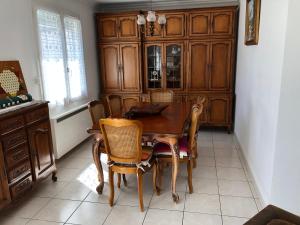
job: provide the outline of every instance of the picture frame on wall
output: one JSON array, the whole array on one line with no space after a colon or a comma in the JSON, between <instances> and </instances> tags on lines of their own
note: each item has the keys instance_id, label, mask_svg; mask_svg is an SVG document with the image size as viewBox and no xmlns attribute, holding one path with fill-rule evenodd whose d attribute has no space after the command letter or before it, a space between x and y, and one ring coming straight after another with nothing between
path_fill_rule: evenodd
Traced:
<instances>
[{"instance_id":1,"label":"picture frame on wall","mask_svg":"<svg viewBox=\"0 0 300 225\"><path fill-rule=\"evenodd\" d=\"M246 0L246 11L245 30L245 45L257 45L259 40L259 32L260 16L261 0Z\"/></svg>"}]
</instances>

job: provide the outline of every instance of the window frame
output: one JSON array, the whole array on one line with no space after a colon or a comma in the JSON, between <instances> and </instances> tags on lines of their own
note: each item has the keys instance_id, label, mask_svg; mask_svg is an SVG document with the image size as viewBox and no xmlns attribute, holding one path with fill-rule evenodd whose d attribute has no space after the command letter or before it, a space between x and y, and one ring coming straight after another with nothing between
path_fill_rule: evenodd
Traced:
<instances>
[{"instance_id":1,"label":"window frame","mask_svg":"<svg viewBox=\"0 0 300 225\"><path fill-rule=\"evenodd\" d=\"M88 100L89 96L87 84L86 61L85 47L84 38L84 34L81 17L77 14L70 11L61 9L45 4L38 3L33 6L33 15L34 21L33 19L34 31L34 38L38 44L36 51L37 53L37 61L38 73L39 77L38 78L38 82L40 85L40 90L43 100L46 100L45 92L46 86L44 80L44 76L42 66L41 42L40 37L38 20L37 15L38 10L44 10L48 12L58 14L60 19L61 34L63 53L63 59L65 78L66 91L67 93L62 106L66 106L71 105L74 103L83 101ZM68 58L65 29L64 18L67 17L77 19L79 20L81 28L81 37L82 51L83 61L84 65L83 66L85 91L81 92L81 96L73 98L71 98L70 85L68 69ZM57 102L53 103L49 102L51 107L58 106Z\"/></svg>"}]
</instances>

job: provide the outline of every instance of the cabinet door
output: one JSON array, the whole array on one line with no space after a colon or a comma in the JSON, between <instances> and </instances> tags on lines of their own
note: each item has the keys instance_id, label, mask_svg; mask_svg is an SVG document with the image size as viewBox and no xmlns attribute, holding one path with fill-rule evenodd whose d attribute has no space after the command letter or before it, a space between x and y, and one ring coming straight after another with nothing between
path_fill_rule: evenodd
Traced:
<instances>
[{"instance_id":1,"label":"cabinet door","mask_svg":"<svg viewBox=\"0 0 300 225\"><path fill-rule=\"evenodd\" d=\"M4 161L4 157L2 149L1 142L0 143L0 210L10 202L11 200L8 184L7 176Z\"/></svg>"},{"instance_id":2,"label":"cabinet door","mask_svg":"<svg viewBox=\"0 0 300 225\"><path fill-rule=\"evenodd\" d=\"M135 16L125 16L123 17L119 17L119 38L122 39L138 39L139 36L137 24L137 17Z\"/></svg>"},{"instance_id":3,"label":"cabinet door","mask_svg":"<svg viewBox=\"0 0 300 225\"><path fill-rule=\"evenodd\" d=\"M147 89L160 89L164 86L162 81L163 77L162 65L163 53L163 45L161 44L145 44L145 50L144 52L145 56L145 60L144 64L145 68L145 73L146 85Z\"/></svg>"},{"instance_id":4,"label":"cabinet door","mask_svg":"<svg viewBox=\"0 0 300 225\"><path fill-rule=\"evenodd\" d=\"M212 42L211 47L211 53L210 74L210 90L229 90L230 86L231 68L232 59L231 58L231 49L232 45L230 41L221 41L217 42Z\"/></svg>"},{"instance_id":5,"label":"cabinet door","mask_svg":"<svg viewBox=\"0 0 300 225\"><path fill-rule=\"evenodd\" d=\"M228 11L226 12L216 12L212 13L212 23L211 34L214 35L232 35L233 33L233 12Z\"/></svg>"},{"instance_id":6,"label":"cabinet door","mask_svg":"<svg viewBox=\"0 0 300 225\"><path fill-rule=\"evenodd\" d=\"M121 91L121 86L119 72L120 72L119 57L119 45L103 45L101 46L100 46L101 74L103 88L105 93Z\"/></svg>"},{"instance_id":7,"label":"cabinet door","mask_svg":"<svg viewBox=\"0 0 300 225\"><path fill-rule=\"evenodd\" d=\"M195 37L200 36L209 35L210 31L210 13L198 12L200 13L191 13L189 16L189 36L191 37Z\"/></svg>"},{"instance_id":8,"label":"cabinet door","mask_svg":"<svg viewBox=\"0 0 300 225\"><path fill-rule=\"evenodd\" d=\"M183 13L180 13L176 14L166 14L166 20L167 22L164 29L164 36L168 38L177 38L184 37L185 35L185 16Z\"/></svg>"},{"instance_id":9,"label":"cabinet door","mask_svg":"<svg viewBox=\"0 0 300 225\"><path fill-rule=\"evenodd\" d=\"M183 75L184 67L183 63L184 53L184 44L179 42L175 42L177 43L169 43L165 44L165 61L163 64L164 69L166 77L166 88L169 89L182 89L183 87Z\"/></svg>"},{"instance_id":10,"label":"cabinet door","mask_svg":"<svg viewBox=\"0 0 300 225\"><path fill-rule=\"evenodd\" d=\"M45 121L40 123L28 129L28 133L30 148L32 156L32 161L34 165L33 166L35 170L35 179L39 179L41 177L47 176L50 172L54 172L48 170L52 169L55 165L54 161L53 148L51 134L51 130L49 121Z\"/></svg>"},{"instance_id":11,"label":"cabinet door","mask_svg":"<svg viewBox=\"0 0 300 225\"><path fill-rule=\"evenodd\" d=\"M115 17L97 17L98 31L99 40L100 39L117 39L118 37L118 31L117 18Z\"/></svg>"},{"instance_id":12,"label":"cabinet door","mask_svg":"<svg viewBox=\"0 0 300 225\"><path fill-rule=\"evenodd\" d=\"M229 108L230 106L228 97L210 97L209 100L208 107L209 119L209 123L214 124L227 124L229 121Z\"/></svg>"},{"instance_id":13,"label":"cabinet door","mask_svg":"<svg viewBox=\"0 0 300 225\"><path fill-rule=\"evenodd\" d=\"M193 43L189 43L189 54L188 58L189 62L188 75L188 90L193 91L206 90L208 86L208 80L207 73L208 75L209 55L209 46L210 46L209 42L195 42Z\"/></svg>"},{"instance_id":14,"label":"cabinet door","mask_svg":"<svg viewBox=\"0 0 300 225\"><path fill-rule=\"evenodd\" d=\"M122 91L132 92L136 92L140 91L140 59L139 48L139 44L121 44L120 47L121 70L122 84Z\"/></svg>"}]
</instances>

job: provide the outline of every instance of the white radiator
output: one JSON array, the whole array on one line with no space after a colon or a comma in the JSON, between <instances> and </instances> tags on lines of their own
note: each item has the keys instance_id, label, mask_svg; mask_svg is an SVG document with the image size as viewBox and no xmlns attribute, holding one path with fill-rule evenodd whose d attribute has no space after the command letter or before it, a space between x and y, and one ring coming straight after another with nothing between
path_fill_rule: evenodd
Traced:
<instances>
[{"instance_id":1,"label":"white radiator","mask_svg":"<svg viewBox=\"0 0 300 225\"><path fill-rule=\"evenodd\" d=\"M60 158L71 150L87 138L90 136L86 131L91 125L91 121L89 113L87 107L85 107L72 112L57 118L51 119L52 138L53 142L53 146L56 160Z\"/></svg>"}]
</instances>

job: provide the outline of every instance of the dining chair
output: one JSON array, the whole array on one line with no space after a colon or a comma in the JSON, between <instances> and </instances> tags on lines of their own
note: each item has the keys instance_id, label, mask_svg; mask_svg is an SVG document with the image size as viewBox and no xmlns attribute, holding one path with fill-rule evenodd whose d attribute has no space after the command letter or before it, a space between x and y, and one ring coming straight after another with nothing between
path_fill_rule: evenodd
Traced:
<instances>
[{"instance_id":1,"label":"dining chair","mask_svg":"<svg viewBox=\"0 0 300 225\"><path fill-rule=\"evenodd\" d=\"M106 98L109 111L110 118L111 117L118 118L122 117L123 112L122 107L122 97L120 95L110 94L112 95L107 95Z\"/></svg>"},{"instance_id":2,"label":"dining chair","mask_svg":"<svg viewBox=\"0 0 300 225\"><path fill-rule=\"evenodd\" d=\"M148 147L142 147L141 140L142 142L142 123L134 120L120 119L113 119L109 118L100 120L100 127L104 137L105 148L108 155L109 169L109 175L110 195L109 202L110 206L113 206L114 198L114 178L113 180L114 173L132 174L136 174L137 178L139 201L140 210L144 212L143 197L143 174L152 169L153 171L153 187L155 192L158 193L158 190L156 186L156 179L157 169L156 162L152 156L153 154L152 148Z\"/></svg>"},{"instance_id":3,"label":"dining chair","mask_svg":"<svg viewBox=\"0 0 300 225\"><path fill-rule=\"evenodd\" d=\"M170 90L166 90L168 91L152 91L149 93L150 97L150 102L153 103L160 103L160 102L164 103L168 103L173 102L174 98L174 92Z\"/></svg>"},{"instance_id":4,"label":"dining chair","mask_svg":"<svg viewBox=\"0 0 300 225\"><path fill-rule=\"evenodd\" d=\"M138 105L139 101L139 99L132 97L123 97L122 102L123 102L122 106L123 112L127 112L134 106Z\"/></svg>"},{"instance_id":5,"label":"dining chair","mask_svg":"<svg viewBox=\"0 0 300 225\"><path fill-rule=\"evenodd\" d=\"M106 150L105 150L103 137L100 130L99 121L101 119L106 118L105 107L102 101L96 100L92 101L88 103L88 108L92 122L92 129L88 129L87 132L92 135L94 136L94 140L92 150L93 148L93 155L95 164L97 168L101 168L97 171L102 171L98 176L99 181L102 182L102 185L98 186L96 191L100 194L102 194L103 187L104 183L104 178L102 166L101 161L101 153L106 154ZM117 185L119 189L120 188L121 182L121 174L118 174L118 181ZM124 185L127 186L127 181L125 176L124 174L122 175L123 179ZM98 157L98 160L95 160L95 157Z\"/></svg>"},{"instance_id":6,"label":"dining chair","mask_svg":"<svg viewBox=\"0 0 300 225\"><path fill-rule=\"evenodd\" d=\"M195 136L197 131L197 127L198 121L203 110L203 105L193 104L191 111L191 127L190 125L188 136L184 136L178 140L179 155L180 155L179 161L187 164L188 181L189 191L191 193L193 192L192 177L193 159L197 158L197 142ZM159 165L160 171L158 171L159 180L161 180L162 171L163 167L161 165L172 162L172 154L170 146L166 143L160 142L155 145L153 150L156 157ZM159 182L159 187L160 189L161 182Z\"/></svg>"}]
</instances>

